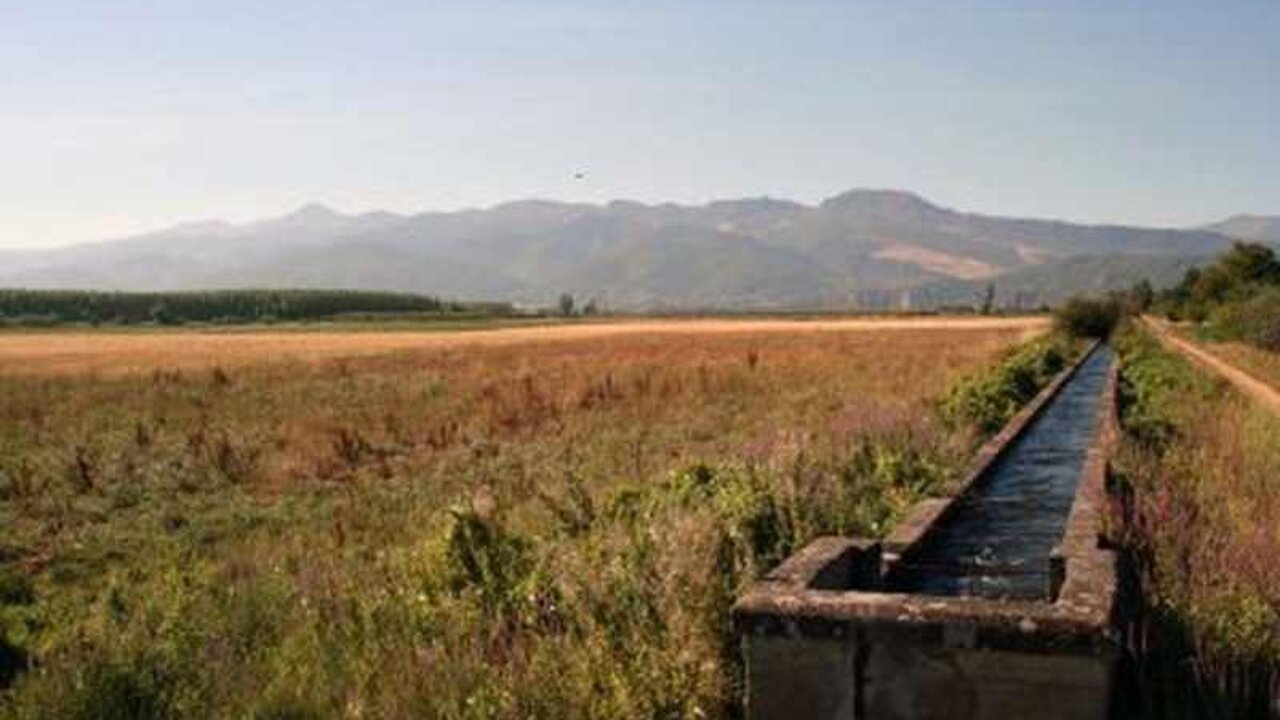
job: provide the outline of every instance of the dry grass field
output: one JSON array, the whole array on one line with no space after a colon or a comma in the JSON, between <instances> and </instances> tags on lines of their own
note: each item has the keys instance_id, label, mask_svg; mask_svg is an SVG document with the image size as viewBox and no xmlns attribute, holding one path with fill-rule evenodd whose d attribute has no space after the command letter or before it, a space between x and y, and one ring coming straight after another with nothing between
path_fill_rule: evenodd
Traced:
<instances>
[{"instance_id":1,"label":"dry grass field","mask_svg":"<svg viewBox=\"0 0 1280 720\"><path fill-rule=\"evenodd\" d=\"M0 689L0 717L389 717L716 717L734 714L740 687L727 610L741 585L819 533L882 534L912 502L948 481L976 444L972 430L939 422L935 402L962 377L995 364L1010 348L1045 328L1042 321L631 322L441 334L395 333L4 335L0 346Z\"/></svg>"},{"instance_id":2,"label":"dry grass field","mask_svg":"<svg viewBox=\"0 0 1280 720\"><path fill-rule=\"evenodd\" d=\"M1216 343L1205 348L1224 361L1245 372L1254 378L1269 385L1275 392L1280 392L1280 353L1271 352L1244 343L1229 342L1225 343Z\"/></svg>"},{"instance_id":3,"label":"dry grass field","mask_svg":"<svg viewBox=\"0 0 1280 720\"><path fill-rule=\"evenodd\" d=\"M517 345L531 342L569 340L595 340L632 335L697 335L832 332L955 329L985 330L1018 329L1036 333L1048 327L1048 318L918 317L793 320L767 319L662 320L633 320L460 330L410 330L348 332L323 330L265 331L223 331L147 330L104 332L56 331L52 332L18 331L0 333L0 373L68 373L93 372L116 373L167 367L237 366L266 361L293 360L307 361L405 351L454 348L461 346Z\"/></svg>"}]
</instances>

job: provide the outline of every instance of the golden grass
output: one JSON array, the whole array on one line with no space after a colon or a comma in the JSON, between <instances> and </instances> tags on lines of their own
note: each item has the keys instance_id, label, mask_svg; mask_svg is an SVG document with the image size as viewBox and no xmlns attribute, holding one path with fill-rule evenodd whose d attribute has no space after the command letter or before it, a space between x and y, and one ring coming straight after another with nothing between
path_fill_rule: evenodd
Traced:
<instances>
[{"instance_id":1,"label":"golden grass","mask_svg":"<svg viewBox=\"0 0 1280 720\"><path fill-rule=\"evenodd\" d=\"M376 355L396 351L522 344L533 341L600 340L613 337L654 335L691 336L726 334L852 332L914 330L1015 330L1035 334L1047 328L1048 319L1037 317L990 318L976 317L919 317L798 320L777 319L639 320L454 331L382 331L336 332L323 330L278 332L268 331L207 332L185 330L122 332L17 332L0 334L0 374L68 374L91 372L114 374L175 367L186 368L242 365L266 361L299 360L306 362L333 358Z\"/></svg>"},{"instance_id":2,"label":"golden grass","mask_svg":"<svg viewBox=\"0 0 1280 720\"><path fill-rule=\"evenodd\" d=\"M1232 342L1214 344L1207 347L1217 356L1280 392L1280 353L1267 351L1244 343Z\"/></svg>"},{"instance_id":3,"label":"golden grass","mask_svg":"<svg viewBox=\"0 0 1280 720\"><path fill-rule=\"evenodd\" d=\"M1154 331L1157 337L1204 368L1230 382L1238 390L1269 411L1280 417L1280 356L1242 343L1219 342L1207 343L1182 330L1174 329L1171 333L1169 324L1148 321L1147 327Z\"/></svg>"},{"instance_id":4,"label":"golden grass","mask_svg":"<svg viewBox=\"0 0 1280 720\"><path fill-rule=\"evenodd\" d=\"M739 686L727 609L739 586L818 533L877 534L964 461L972 441L933 422L932 402L962 375L991 363L1043 322L929 319L923 320L642 322L456 334L214 336L189 333L67 337L65 346L41 345L38 336L8 336L10 371L20 348L58 372L0 376L0 569L29 583L34 600L9 614L35 664L13 691L12 716L71 716L79 708L183 716L529 717L680 717L733 715Z\"/></svg>"}]
</instances>

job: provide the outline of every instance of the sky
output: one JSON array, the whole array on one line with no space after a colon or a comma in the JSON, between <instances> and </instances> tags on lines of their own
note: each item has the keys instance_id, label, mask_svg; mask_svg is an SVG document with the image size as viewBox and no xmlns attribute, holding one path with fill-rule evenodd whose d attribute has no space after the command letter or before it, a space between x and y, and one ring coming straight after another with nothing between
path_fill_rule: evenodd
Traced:
<instances>
[{"instance_id":1,"label":"sky","mask_svg":"<svg viewBox=\"0 0 1280 720\"><path fill-rule=\"evenodd\" d=\"M1280 214L1280 2L1269 0L1199 2L906 0L854 2L720 0L575 2L560 0L425 2L418 0L147 1L0 0L0 249L47 246L120 236L196 219L248 220L318 201L347 212L448 210L532 197L599 202L617 198L688 203L767 195L812 203L854 187L910 189L946 207L996 214L1172 226L1200 224L1241 212Z\"/></svg>"}]
</instances>

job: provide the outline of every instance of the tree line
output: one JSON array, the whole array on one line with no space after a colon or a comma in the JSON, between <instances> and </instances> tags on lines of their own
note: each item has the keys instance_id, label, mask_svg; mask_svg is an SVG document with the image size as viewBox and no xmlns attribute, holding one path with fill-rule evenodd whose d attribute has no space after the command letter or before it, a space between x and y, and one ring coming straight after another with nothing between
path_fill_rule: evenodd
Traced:
<instances>
[{"instance_id":1,"label":"tree line","mask_svg":"<svg viewBox=\"0 0 1280 720\"><path fill-rule=\"evenodd\" d=\"M1205 324L1206 330L1221 339L1245 341L1271 351L1280 351L1280 260L1273 249L1263 244L1236 242L1231 249L1207 267L1190 269L1178 284L1157 294L1152 298L1151 309L1174 320L1188 320Z\"/></svg>"},{"instance_id":2,"label":"tree line","mask_svg":"<svg viewBox=\"0 0 1280 720\"><path fill-rule=\"evenodd\" d=\"M7 324L29 325L88 324L127 324L240 323L331 319L346 316L381 316L407 314L453 315L457 314L505 315L513 313L510 305L498 303L464 303L444 300L432 296L403 293L344 290L226 290L163 292L114 292L67 290L0 289L0 320Z\"/></svg>"},{"instance_id":3,"label":"tree line","mask_svg":"<svg viewBox=\"0 0 1280 720\"><path fill-rule=\"evenodd\" d=\"M1149 281L1144 280L1126 290L1114 291L1102 296L1075 296L1054 311L1058 326L1073 335L1091 337L1108 337L1123 316L1150 313L1163 315L1172 320L1198 322L1203 333L1216 339L1246 342L1266 350L1280 351L1280 261L1274 249L1259 243L1236 242L1230 249L1207 266L1190 268L1176 285L1157 292Z\"/></svg>"}]
</instances>

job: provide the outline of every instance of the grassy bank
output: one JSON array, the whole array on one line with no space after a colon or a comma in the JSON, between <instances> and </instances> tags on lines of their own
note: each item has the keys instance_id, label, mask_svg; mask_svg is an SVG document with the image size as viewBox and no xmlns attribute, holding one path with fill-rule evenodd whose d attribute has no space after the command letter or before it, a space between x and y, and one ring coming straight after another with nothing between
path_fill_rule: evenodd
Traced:
<instances>
[{"instance_id":1,"label":"grassy bank","mask_svg":"<svg viewBox=\"0 0 1280 720\"><path fill-rule=\"evenodd\" d=\"M977 442L978 417L936 420L939 401L960 379L996 362L1021 337L1021 330L903 331L875 333L637 336L410 352L356 359L124 376L0 377L0 602L3 717L722 717L736 714L740 679L727 609L743 584L819 533L882 535L914 501L951 478ZM1003 396L1005 383L967 380Z\"/></svg>"},{"instance_id":2,"label":"grassy bank","mask_svg":"<svg viewBox=\"0 0 1280 720\"><path fill-rule=\"evenodd\" d=\"M1277 697L1280 662L1280 534L1280 420L1164 349L1140 327L1130 324L1116 340L1122 360L1122 420L1127 438L1116 466L1119 480L1133 490L1133 518L1122 539L1133 551L1148 606L1144 666L1147 700L1152 716L1236 717L1265 712L1269 698Z\"/></svg>"},{"instance_id":3,"label":"grassy bank","mask_svg":"<svg viewBox=\"0 0 1280 720\"><path fill-rule=\"evenodd\" d=\"M1022 345L989 371L972 374L950 388L940 404L940 415L946 424L953 429L970 428L984 438L995 434L1048 383L1083 351L1083 341L1069 339L1065 333L1055 332Z\"/></svg>"}]
</instances>

